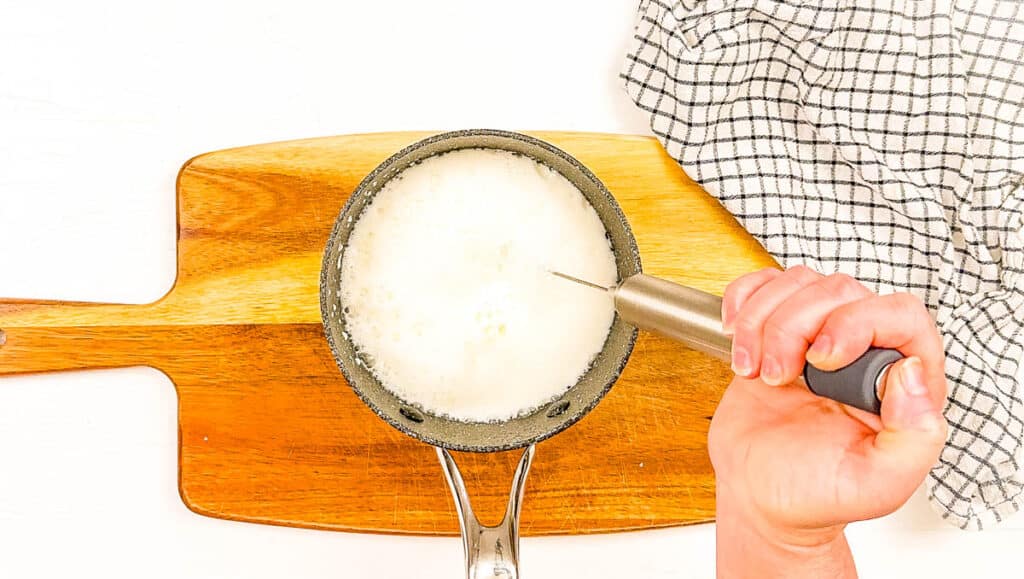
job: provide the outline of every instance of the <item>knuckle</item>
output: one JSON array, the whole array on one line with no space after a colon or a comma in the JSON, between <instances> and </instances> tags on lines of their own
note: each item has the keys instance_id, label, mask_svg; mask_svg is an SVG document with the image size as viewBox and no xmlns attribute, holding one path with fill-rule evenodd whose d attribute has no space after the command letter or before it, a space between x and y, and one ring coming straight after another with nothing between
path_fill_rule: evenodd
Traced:
<instances>
[{"instance_id":1,"label":"knuckle","mask_svg":"<svg viewBox=\"0 0 1024 579\"><path fill-rule=\"evenodd\" d=\"M734 300L735 302L735 297L736 291L732 284L731 284L725 288L722 297L722 307L723 311L727 310L731 308Z\"/></svg>"},{"instance_id":2,"label":"knuckle","mask_svg":"<svg viewBox=\"0 0 1024 579\"><path fill-rule=\"evenodd\" d=\"M840 293L845 296L859 296L863 294L866 289L856 278L844 273L834 273L827 276L825 282L830 290Z\"/></svg>"},{"instance_id":3,"label":"knuckle","mask_svg":"<svg viewBox=\"0 0 1024 579\"><path fill-rule=\"evenodd\" d=\"M795 286L800 287L808 286L821 280L824 276L816 271L804 265L797 265L786 271L786 276Z\"/></svg>"},{"instance_id":4,"label":"knuckle","mask_svg":"<svg viewBox=\"0 0 1024 579\"><path fill-rule=\"evenodd\" d=\"M757 271L745 274L735 279L727 285L725 290L724 295L732 295L742 291L751 286L757 286L776 276L779 272L773 268L765 268Z\"/></svg>"},{"instance_id":5,"label":"knuckle","mask_svg":"<svg viewBox=\"0 0 1024 579\"><path fill-rule=\"evenodd\" d=\"M762 336L762 354L770 353L786 371L790 366L790 361L800 355L798 342L801 340L795 332L793 328L783 322L771 319L764 324Z\"/></svg>"},{"instance_id":6,"label":"knuckle","mask_svg":"<svg viewBox=\"0 0 1024 579\"><path fill-rule=\"evenodd\" d=\"M762 330L762 326L760 322L751 318L749 315L737 321L735 328L735 335L738 337L745 337L754 336L760 334Z\"/></svg>"},{"instance_id":7,"label":"knuckle","mask_svg":"<svg viewBox=\"0 0 1024 579\"><path fill-rule=\"evenodd\" d=\"M830 329L845 328L852 325L856 325L858 316L856 312L853 308L845 307L840 307L833 311L829 316L826 322L825 326Z\"/></svg>"},{"instance_id":8,"label":"knuckle","mask_svg":"<svg viewBox=\"0 0 1024 579\"><path fill-rule=\"evenodd\" d=\"M727 285L724 291L723 296L723 300L727 302L731 301L734 297L737 292L739 291L743 284L744 277L735 279Z\"/></svg>"},{"instance_id":9,"label":"knuckle","mask_svg":"<svg viewBox=\"0 0 1024 579\"><path fill-rule=\"evenodd\" d=\"M723 294L723 303L724 307L734 310L740 308L746 300L756 293L758 289L777 277L783 273L774 268L765 268L760 270L746 274L734 280L727 285Z\"/></svg>"},{"instance_id":10,"label":"knuckle","mask_svg":"<svg viewBox=\"0 0 1024 579\"><path fill-rule=\"evenodd\" d=\"M919 312L927 312L923 302L916 296L910 293L901 292L899 293L893 294L893 299L898 306L910 310L916 310Z\"/></svg>"},{"instance_id":11,"label":"knuckle","mask_svg":"<svg viewBox=\"0 0 1024 579\"><path fill-rule=\"evenodd\" d=\"M778 316L772 316L764 323L762 333L764 341L768 344L774 345L787 343L794 334L794 330L788 327L785 321L778 319Z\"/></svg>"},{"instance_id":12,"label":"knuckle","mask_svg":"<svg viewBox=\"0 0 1024 579\"><path fill-rule=\"evenodd\" d=\"M799 278L809 277L813 275L817 275L817 273L813 270L807 266L800 264L792 267L787 270L788 274L794 277Z\"/></svg>"},{"instance_id":13,"label":"knuckle","mask_svg":"<svg viewBox=\"0 0 1024 579\"><path fill-rule=\"evenodd\" d=\"M949 430L947 420L943 417L939 419L935 428L926 432L922 433L922 441L928 446L934 449L937 456L948 438Z\"/></svg>"},{"instance_id":14,"label":"knuckle","mask_svg":"<svg viewBox=\"0 0 1024 579\"><path fill-rule=\"evenodd\" d=\"M726 286L725 295L733 294L745 287L753 284L757 282L759 272L752 273L748 273L736 278Z\"/></svg>"}]
</instances>

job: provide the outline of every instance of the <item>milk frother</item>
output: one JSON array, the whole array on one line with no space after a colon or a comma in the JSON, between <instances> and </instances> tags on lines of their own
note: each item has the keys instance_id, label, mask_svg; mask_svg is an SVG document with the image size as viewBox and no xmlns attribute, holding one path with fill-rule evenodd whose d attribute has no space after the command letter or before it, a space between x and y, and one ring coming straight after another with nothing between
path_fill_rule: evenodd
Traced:
<instances>
[{"instance_id":1,"label":"milk frother","mask_svg":"<svg viewBox=\"0 0 1024 579\"><path fill-rule=\"evenodd\" d=\"M730 360L732 338L723 332L721 317L722 298L698 290L645 274L636 274L611 287L604 287L561 272L551 271L554 275L573 282L612 294L617 312L626 321L641 329L661 334L724 361ZM803 378L809 389L816 394L876 414L880 413L881 403L877 394L880 383L890 366L903 357L897 350L872 348L851 364L836 371L823 371L809 364L805 366Z\"/></svg>"}]
</instances>

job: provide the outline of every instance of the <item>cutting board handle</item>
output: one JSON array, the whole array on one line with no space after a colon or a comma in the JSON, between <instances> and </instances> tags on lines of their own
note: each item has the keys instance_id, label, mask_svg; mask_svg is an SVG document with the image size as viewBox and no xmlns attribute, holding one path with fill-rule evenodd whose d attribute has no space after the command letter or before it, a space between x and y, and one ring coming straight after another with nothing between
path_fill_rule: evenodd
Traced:
<instances>
[{"instance_id":1,"label":"cutting board handle","mask_svg":"<svg viewBox=\"0 0 1024 579\"><path fill-rule=\"evenodd\" d=\"M55 302L0 302L0 375L20 374L149 365L155 361L151 330L135 332L123 325L123 315L144 317L147 306L136 306Z\"/></svg>"}]
</instances>

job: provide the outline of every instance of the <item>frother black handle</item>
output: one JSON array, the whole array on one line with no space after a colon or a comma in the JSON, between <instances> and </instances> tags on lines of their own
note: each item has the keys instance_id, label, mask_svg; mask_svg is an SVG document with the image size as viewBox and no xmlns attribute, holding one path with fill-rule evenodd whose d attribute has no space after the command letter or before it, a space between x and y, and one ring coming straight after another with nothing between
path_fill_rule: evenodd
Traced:
<instances>
[{"instance_id":1,"label":"frother black handle","mask_svg":"<svg viewBox=\"0 0 1024 579\"><path fill-rule=\"evenodd\" d=\"M804 370L804 379L809 389L816 394L875 414L880 414L881 402L877 394L879 379L888 367L904 357L899 351L892 349L870 348L866 353L849 365L836 371L823 371L807 363Z\"/></svg>"}]
</instances>

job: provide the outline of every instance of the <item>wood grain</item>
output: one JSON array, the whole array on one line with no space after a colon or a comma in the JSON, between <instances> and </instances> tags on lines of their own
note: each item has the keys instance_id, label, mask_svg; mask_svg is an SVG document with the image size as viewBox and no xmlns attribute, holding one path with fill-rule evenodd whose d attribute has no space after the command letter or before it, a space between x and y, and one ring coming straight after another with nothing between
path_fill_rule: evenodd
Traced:
<instances>
[{"instance_id":1,"label":"wood grain","mask_svg":"<svg viewBox=\"0 0 1024 579\"><path fill-rule=\"evenodd\" d=\"M176 386L179 402L181 496L193 511L220 518L327 529L451 535L459 530L434 451L385 425L354 396L333 362L319 323L318 282L321 252L339 209L363 176L389 155L428 133L383 133L277 143L209 153L189 161L179 175L178 279L171 293L147 306L0 301L0 326L7 338L0 348L0 375L145 365L164 371ZM661 338L643 335L622 378L602 404L578 425L539 446L523 512L524 535L590 533L686 524L710 520L714 512L714 482L706 451L707 424L730 374L723 365ZM717 293L737 275L775 263L714 200L687 178L653 139L599 134L533 133L575 155L601 178L620 202L636 233L646 272ZM458 456L481 518L499 517L518 453Z\"/></svg>"}]
</instances>

